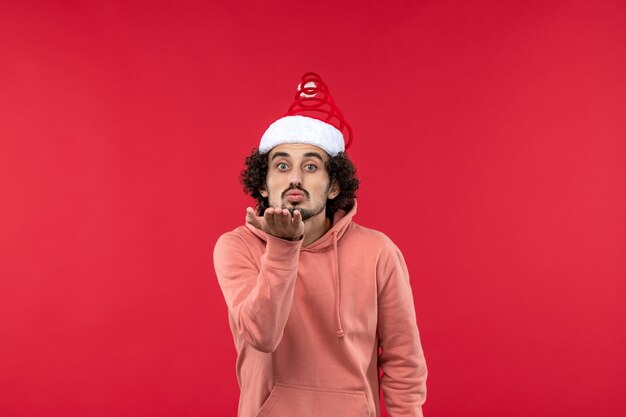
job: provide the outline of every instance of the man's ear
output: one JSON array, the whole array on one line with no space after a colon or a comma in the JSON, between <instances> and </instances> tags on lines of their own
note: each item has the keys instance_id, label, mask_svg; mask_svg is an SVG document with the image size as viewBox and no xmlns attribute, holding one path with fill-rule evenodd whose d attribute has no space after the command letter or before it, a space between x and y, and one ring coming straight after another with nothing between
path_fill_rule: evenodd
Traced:
<instances>
[{"instance_id":1,"label":"man's ear","mask_svg":"<svg viewBox=\"0 0 626 417\"><path fill-rule=\"evenodd\" d=\"M333 181L331 184L327 198L331 200L335 198L339 195L340 191L340 188L337 182Z\"/></svg>"},{"instance_id":2,"label":"man's ear","mask_svg":"<svg viewBox=\"0 0 626 417\"><path fill-rule=\"evenodd\" d=\"M259 191L262 197L267 198L269 194L268 194L265 183L263 185L259 187Z\"/></svg>"}]
</instances>

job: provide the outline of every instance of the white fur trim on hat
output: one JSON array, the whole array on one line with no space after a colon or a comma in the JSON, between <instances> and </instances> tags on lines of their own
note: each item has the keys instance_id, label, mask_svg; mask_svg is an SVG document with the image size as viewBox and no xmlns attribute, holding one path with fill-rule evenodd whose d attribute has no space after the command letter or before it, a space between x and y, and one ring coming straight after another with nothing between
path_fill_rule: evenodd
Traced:
<instances>
[{"instance_id":1,"label":"white fur trim on hat","mask_svg":"<svg viewBox=\"0 0 626 417\"><path fill-rule=\"evenodd\" d=\"M259 147L259 153L263 154L268 152L277 145L284 144L308 144L316 146L326 151L330 156L334 156L344 151L344 138L342 133L335 127L318 119L300 115L284 116L271 124L262 136Z\"/></svg>"}]
</instances>

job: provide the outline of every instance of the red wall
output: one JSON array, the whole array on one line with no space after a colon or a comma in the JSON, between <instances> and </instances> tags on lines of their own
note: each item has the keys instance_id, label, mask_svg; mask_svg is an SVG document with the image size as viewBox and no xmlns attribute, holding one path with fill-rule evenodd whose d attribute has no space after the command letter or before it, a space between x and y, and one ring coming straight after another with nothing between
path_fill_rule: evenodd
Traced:
<instances>
[{"instance_id":1,"label":"red wall","mask_svg":"<svg viewBox=\"0 0 626 417\"><path fill-rule=\"evenodd\" d=\"M236 180L243 161L267 125L287 109L301 74L312 70L321 73L356 132L351 152L362 181L356 222L385 231L401 248L409 264L421 334L430 372L425 414L433 416L617 416L626 413L626 304L626 7L622 1L502 2L431 1L347 2L167 2L35 2L1 2L0 8L0 416L233 416L238 398L233 346L225 305L212 268L212 247L219 234L242 224L248 199Z\"/></svg>"}]
</instances>

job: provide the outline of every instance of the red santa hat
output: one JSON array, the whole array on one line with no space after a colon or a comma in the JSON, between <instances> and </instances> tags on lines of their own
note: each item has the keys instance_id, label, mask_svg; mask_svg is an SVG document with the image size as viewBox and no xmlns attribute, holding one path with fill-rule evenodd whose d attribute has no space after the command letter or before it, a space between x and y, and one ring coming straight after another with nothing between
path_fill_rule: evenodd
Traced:
<instances>
[{"instance_id":1,"label":"red santa hat","mask_svg":"<svg viewBox=\"0 0 626 417\"><path fill-rule=\"evenodd\" d=\"M285 115L271 124L262 136L259 147L259 152L263 154L268 152L277 145L289 143L308 144L316 146L326 151L330 156L334 156L348 148L352 140L352 129L335 103L326 85L318 74L311 71L302 76L301 82L298 86L294 102L289 108Z\"/></svg>"}]
</instances>

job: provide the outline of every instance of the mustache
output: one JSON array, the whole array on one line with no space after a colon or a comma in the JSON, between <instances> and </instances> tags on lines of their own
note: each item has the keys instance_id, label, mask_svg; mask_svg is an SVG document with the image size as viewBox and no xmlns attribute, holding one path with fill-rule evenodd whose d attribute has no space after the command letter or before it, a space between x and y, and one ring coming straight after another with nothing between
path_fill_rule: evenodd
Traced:
<instances>
[{"instance_id":1,"label":"mustache","mask_svg":"<svg viewBox=\"0 0 626 417\"><path fill-rule=\"evenodd\" d=\"M294 186L291 186L282 192L281 197L282 198L284 198L289 191L293 190L297 190L301 191L308 199L310 197L309 193L303 188L297 185L292 185Z\"/></svg>"}]
</instances>

